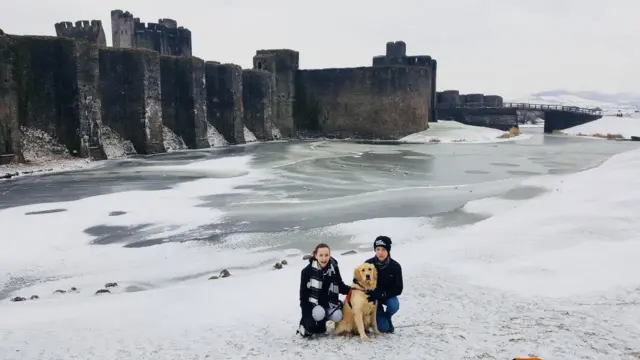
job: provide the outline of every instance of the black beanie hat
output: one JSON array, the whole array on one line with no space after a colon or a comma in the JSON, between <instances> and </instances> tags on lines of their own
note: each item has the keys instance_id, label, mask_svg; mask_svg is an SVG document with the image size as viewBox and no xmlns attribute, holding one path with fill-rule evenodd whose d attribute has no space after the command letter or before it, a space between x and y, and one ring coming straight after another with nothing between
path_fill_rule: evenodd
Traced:
<instances>
[{"instance_id":1,"label":"black beanie hat","mask_svg":"<svg viewBox=\"0 0 640 360\"><path fill-rule=\"evenodd\" d=\"M379 236L375 239L374 244L374 250L378 247L383 247L388 251L386 252L390 252L392 242L390 238L386 236Z\"/></svg>"}]
</instances>

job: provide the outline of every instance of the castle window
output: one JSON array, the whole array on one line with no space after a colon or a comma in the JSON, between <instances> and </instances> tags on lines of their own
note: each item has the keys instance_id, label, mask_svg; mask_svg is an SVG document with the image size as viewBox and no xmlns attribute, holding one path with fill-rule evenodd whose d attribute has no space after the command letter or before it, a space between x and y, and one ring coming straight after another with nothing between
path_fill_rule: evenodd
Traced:
<instances>
[{"instance_id":1,"label":"castle window","mask_svg":"<svg viewBox=\"0 0 640 360\"><path fill-rule=\"evenodd\" d=\"M263 69L263 65L262 61L257 61L256 66L256 67L258 70L262 70Z\"/></svg>"}]
</instances>

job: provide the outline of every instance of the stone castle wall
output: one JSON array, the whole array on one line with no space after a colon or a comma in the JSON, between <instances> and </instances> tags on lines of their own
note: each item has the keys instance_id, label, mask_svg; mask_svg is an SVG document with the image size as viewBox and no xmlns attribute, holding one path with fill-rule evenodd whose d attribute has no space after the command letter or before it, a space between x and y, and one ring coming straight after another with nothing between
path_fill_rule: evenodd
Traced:
<instances>
[{"instance_id":1,"label":"stone castle wall","mask_svg":"<svg viewBox=\"0 0 640 360\"><path fill-rule=\"evenodd\" d=\"M432 83L432 78L428 69L417 67L393 66L377 66L356 68L309 70L300 70L297 75L296 123L299 128L307 130L311 134L330 135L341 138L348 137L390 139L397 139L413 133L428 129Z\"/></svg>"},{"instance_id":2,"label":"stone castle wall","mask_svg":"<svg viewBox=\"0 0 640 360\"><path fill-rule=\"evenodd\" d=\"M190 30L183 27L178 27L176 21L172 19L159 19L157 23L147 23L141 22L139 18L135 18L130 12L119 10L113 10L111 13L112 37L112 43L114 48L136 48L152 50L164 55L188 57L192 57L192 38Z\"/></svg>"},{"instance_id":3,"label":"stone castle wall","mask_svg":"<svg viewBox=\"0 0 640 360\"><path fill-rule=\"evenodd\" d=\"M431 108L433 74L429 59L420 57L421 65L392 65L344 69L299 70L299 53L288 49L258 50L254 58L254 69L245 69L233 64L222 64L189 56L170 56L154 49L136 48L136 38L127 38L125 27L135 30L139 21L130 14L116 11L115 16L122 21L122 36L114 40L119 47L104 47L97 37L87 37L100 24L81 22L74 27L65 22L56 26L59 37L0 35L0 154L4 162L8 155L15 161L22 161L21 126L45 131L76 156L109 157L106 145L115 136L131 144L135 152L145 154L164 152L167 129L176 134L188 148L207 148L216 131L230 144L245 143L245 127L261 140L323 134L341 137L362 137L392 139L427 129ZM173 19L160 19L158 26L180 31Z\"/></svg>"}]
</instances>

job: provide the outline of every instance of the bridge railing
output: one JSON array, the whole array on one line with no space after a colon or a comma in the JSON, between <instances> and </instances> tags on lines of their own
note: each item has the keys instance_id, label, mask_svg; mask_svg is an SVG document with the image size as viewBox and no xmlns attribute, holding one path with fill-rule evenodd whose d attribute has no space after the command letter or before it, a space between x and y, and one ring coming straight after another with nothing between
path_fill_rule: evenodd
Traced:
<instances>
[{"instance_id":1,"label":"bridge railing","mask_svg":"<svg viewBox=\"0 0 640 360\"><path fill-rule=\"evenodd\" d=\"M464 108L508 108L526 110L539 110L537 111L553 110L587 114L598 115L602 115L602 110L595 108L597 109L582 108L574 106L553 105L522 103L517 103L505 102L507 103L497 104L474 103L454 104L438 104L437 108L441 109Z\"/></svg>"}]
</instances>

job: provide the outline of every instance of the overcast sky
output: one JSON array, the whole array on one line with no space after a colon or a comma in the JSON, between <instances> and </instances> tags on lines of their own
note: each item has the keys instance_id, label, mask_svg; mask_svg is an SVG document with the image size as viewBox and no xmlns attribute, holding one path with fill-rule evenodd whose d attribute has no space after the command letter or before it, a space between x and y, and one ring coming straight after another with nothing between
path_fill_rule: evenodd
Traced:
<instances>
[{"instance_id":1,"label":"overcast sky","mask_svg":"<svg viewBox=\"0 0 640 360\"><path fill-rule=\"evenodd\" d=\"M386 41L405 40L409 55L430 55L438 60L438 90L458 89L465 93L475 92L499 94L512 99L537 91L559 89L610 92L640 92L640 0L406 0L327 0L321 1L299 0L130 0L124 1L50 0L1 0L0 27L7 33L22 34L55 35L54 22L101 19L111 45L110 10L117 8L130 11L144 22L157 22L157 18L174 18L179 24L192 30L194 55L204 59L235 63L250 68L255 50L261 48L289 48L300 51L300 68L354 67L371 65L371 56L384 54Z\"/></svg>"}]
</instances>

